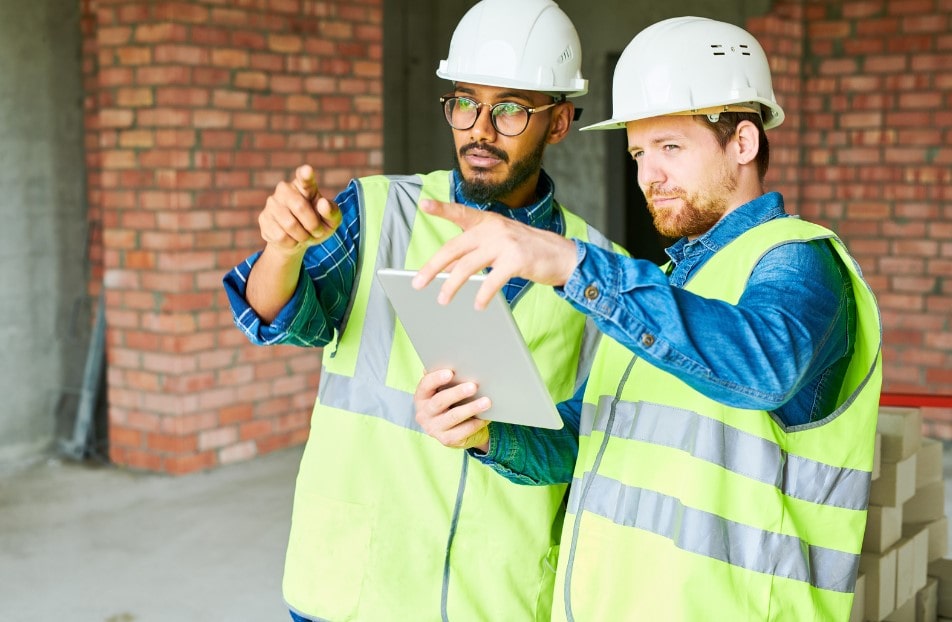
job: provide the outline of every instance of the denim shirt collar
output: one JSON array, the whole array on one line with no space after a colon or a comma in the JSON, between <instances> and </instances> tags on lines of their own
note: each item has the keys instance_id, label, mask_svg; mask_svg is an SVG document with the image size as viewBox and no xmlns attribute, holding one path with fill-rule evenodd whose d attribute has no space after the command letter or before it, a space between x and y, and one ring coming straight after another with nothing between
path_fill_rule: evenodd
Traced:
<instances>
[{"instance_id":1,"label":"denim shirt collar","mask_svg":"<svg viewBox=\"0 0 952 622\"><path fill-rule=\"evenodd\" d=\"M537 201L525 207L511 208L500 202L496 201L489 203L479 204L472 201L463 196L459 188L459 170L452 170L452 194L454 201L474 208L497 213L527 225L546 230L552 230L553 224L553 207L554 183L544 170L540 171L539 181L536 189Z\"/></svg>"},{"instance_id":2,"label":"denim shirt collar","mask_svg":"<svg viewBox=\"0 0 952 622\"><path fill-rule=\"evenodd\" d=\"M768 221L785 215L783 197L778 192L769 192L753 200L740 206L721 219L708 231L694 240L680 239L669 247L665 251L675 265L689 258L705 253L712 255L749 229Z\"/></svg>"}]
</instances>

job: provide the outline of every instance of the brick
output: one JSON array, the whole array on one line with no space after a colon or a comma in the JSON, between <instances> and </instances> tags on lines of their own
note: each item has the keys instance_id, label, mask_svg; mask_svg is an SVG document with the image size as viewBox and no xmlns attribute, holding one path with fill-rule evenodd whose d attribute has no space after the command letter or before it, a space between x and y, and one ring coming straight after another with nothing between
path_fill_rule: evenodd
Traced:
<instances>
[{"instance_id":1,"label":"brick","mask_svg":"<svg viewBox=\"0 0 952 622\"><path fill-rule=\"evenodd\" d=\"M273 52L284 54L292 54L301 52L303 48L303 41L301 37L297 35L281 34L270 33L267 37L267 49Z\"/></svg>"},{"instance_id":2,"label":"brick","mask_svg":"<svg viewBox=\"0 0 952 622\"><path fill-rule=\"evenodd\" d=\"M211 55L211 63L216 66L232 68L245 68L249 62L249 53L243 50L229 49L213 49Z\"/></svg>"},{"instance_id":3,"label":"brick","mask_svg":"<svg viewBox=\"0 0 952 622\"><path fill-rule=\"evenodd\" d=\"M285 58L283 55L258 52L250 55L249 67L256 70L261 70L273 73L282 72L285 68Z\"/></svg>"},{"instance_id":4,"label":"brick","mask_svg":"<svg viewBox=\"0 0 952 622\"><path fill-rule=\"evenodd\" d=\"M904 522L903 527L903 537L910 537L922 530L927 531L928 549L927 559L930 563L945 556L948 551L948 520L946 516L939 519L925 523L918 523Z\"/></svg>"},{"instance_id":5,"label":"brick","mask_svg":"<svg viewBox=\"0 0 952 622\"><path fill-rule=\"evenodd\" d=\"M344 40L352 39L353 35L353 25L349 22L330 20L321 20L319 29L321 36L329 39Z\"/></svg>"},{"instance_id":6,"label":"brick","mask_svg":"<svg viewBox=\"0 0 952 622\"><path fill-rule=\"evenodd\" d=\"M862 554L860 558L860 572L865 576L865 614L867 619L881 620L895 609L896 581L896 549L891 549L885 554Z\"/></svg>"},{"instance_id":7,"label":"brick","mask_svg":"<svg viewBox=\"0 0 952 622\"><path fill-rule=\"evenodd\" d=\"M243 27L248 25L250 21L250 17L247 11L236 9L228 9L217 7L212 9L210 22L215 24L222 25L239 26Z\"/></svg>"},{"instance_id":8,"label":"brick","mask_svg":"<svg viewBox=\"0 0 952 622\"><path fill-rule=\"evenodd\" d=\"M946 617L952 617L952 559L943 558L932 562L928 565L928 576L936 578L938 585L938 595L937 612L939 616Z\"/></svg>"},{"instance_id":9,"label":"brick","mask_svg":"<svg viewBox=\"0 0 952 622\"><path fill-rule=\"evenodd\" d=\"M216 453L212 451L206 451L198 453L180 456L170 456L165 459L164 464L164 470L173 475L183 475L199 471L211 469L219 464Z\"/></svg>"},{"instance_id":10,"label":"brick","mask_svg":"<svg viewBox=\"0 0 952 622\"><path fill-rule=\"evenodd\" d=\"M938 580L928 576L926 586L917 593L916 598L915 622L936 622L937 617L938 597Z\"/></svg>"},{"instance_id":11,"label":"brick","mask_svg":"<svg viewBox=\"0 0 952 622\"><path fill-rule=\"evenodd\" d=\"M268 76L265 72L257 71L239 71L235 73L234 86L245 90L265 90L269 88L270 82Z\"/></svg>"},{"instance_id":12,"label":"brick","mask_svg":"<svg viewBox=\"0 0 952 622\"><path fill-rule=\"evenodd\" d=\"M242 49L257 50L267 49L267 37L261 33L257 32L238 30L240 31L233 31L229 33L229 42L231 46Z\"/></svg>"},{"instance_id":13,"label":"brick","mask_svg":"<svg viewBox=\"0 0 952 622\"><path fill-rule=\"evenodd\" d=\"M219 67L195 67L193 70L193 83L202 85L208 87L212 87L218 85L230 85L231 79L231 70Z\"/></svg>"},{"instance_id":14,"label":"brick","mask_svg":"<svg viewBox=\"0 0 952 622\"><path fill-rule=\"evenodd\" d=\"M219 462L223 465L253 459L257 454L257 448L254 442L248 441L238 443L221 449L218 453Z\"/></svg>"},{"instance_id":15,"label":"brick","mask_svg":"<svg viewBox=\"0 0 952 622\"><path fill-rule=\"evenodd\" d=\"M897 462L889 462L886 457L886 442L887 436L883 434L883 462L880 468L880 477L872 482L869 500L870 504L894 507L899 507L915 494L916 457L915 453Z\"/></svg>"},{"instance_id":16,"label":"brick","mask_svg":"<svg viewBox=\"0 0 952 622\"><path fill-rule=\"evenodd\" d=\"M288 75L272 75L270 82L271 90L276 93L301 93L303 90L304 79L300 76Z\"/></svg>"},{"instance_id":17,"label":"brick","mask_svg":"<svg viewBox=\"0 0 952 622\"><path fill-rule=\"evenodd\" d=\"M854 589L854 595L849 622L862 622L866 620L865 609L865 600L866 596L865 589L865 576L861 573L858 574Z\"/></svg>"},{"instance_id":18,"label":"brick","mask_svg":"<svg viewBox=\"0 0 952 622\"><path fill-rule=\"evenodd\" d=\"M217 47L228 47L231 37L231 33L225 28L205 26L193 26L191 29L191 41L202 46ZM218 24L220 22L214 21L210 23ZM245 47L240 45L236 45L232 47Z\"/></svg>"},{"instance_id":19,"label":"brick","mask_svg":"<svg viewBox=\"0 0 952 622\"><path fill-rule=\"evenodd\" d=\"M209 18L209 10L199 5L185 2L167 2L158 4L154 9L154 18L160 21L164 21L185 22L197 24L204 24L208 22Z\"/></svg>"},{"instance_id":20,"label":"brick","mask_svg":"<svg viewBox=\"0 0 952 622\"><path fill-rule=\"evenodd\" d=\"M867 512L867 524L862 546L862 551L879 554L885 552L898 542L903 535L903 521L902 508L876 505L870 505Z\"/></svg>"},{"instance_id":21,"label":"brick","mask_svg":"<svg viewBox=\"0 0 952 622\"><path fill-rule=\"evenodd\" d=\"M169 22L162 23L139 23L135 25L134 38L136 41L144 43L156 43L160 42L185 41L188 39L188 32L186 27L181 24Z\"/></svg>"},{"instance_id":22,"label":"brick","mask_svg":"<svg viewBox=\"0 0 952 622\"><path fill-rule=\"evenodd\" d=\"M231 125L232 118L231 113L220 110L196 110L193 114L193 126L200 129L205 128L225 128Z\"/></svg>"},{"instance_id":23,"label":"brick","mask_svg":"<svg viewBox=\"0 0 952 622\"><path fill-rule=\"evenodd\" d=\"M897 608L883 619L884 622L916 622L915 615L915 598L914 595L908 598L900 605L897 597ZM897 570L897 576L901 582L902 578L899 574L899 570Z\"/></svg>"},{"instance_id":24,"label":"brick","mask_svg":"<svg viewBox=\"0 0 952 622\"><path fill-rule=\"evenodd\" d=\"M193 45L177 44L161 44L154 47L154 53L156 63L171 64L200 65L209 63L210 55L207 49Z\"/></svg>"}]
</instances>

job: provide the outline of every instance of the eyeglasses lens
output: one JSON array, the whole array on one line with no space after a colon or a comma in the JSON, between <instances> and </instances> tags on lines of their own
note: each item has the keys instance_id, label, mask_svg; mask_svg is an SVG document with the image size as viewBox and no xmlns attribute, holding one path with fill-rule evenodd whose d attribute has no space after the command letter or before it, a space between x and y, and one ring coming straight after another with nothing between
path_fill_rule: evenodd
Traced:
<instances>
[{"instance_id":1,"label":"eyeglasses lens","mask_svg":"<svg viewBox=\"0 0 952 622\"><path fill-rule=\"evenodd\" d=\"M491 117L494 128L503 135L512 136L518 135L527 128L529 113L525 108L517 104L509 102L502 102L491 106ZM465 130L471 128L476 122L481 104L471 99L463 97L450 97L444 101L444 111L447 122L456 130Z\"/></svg>"}]
</instances>

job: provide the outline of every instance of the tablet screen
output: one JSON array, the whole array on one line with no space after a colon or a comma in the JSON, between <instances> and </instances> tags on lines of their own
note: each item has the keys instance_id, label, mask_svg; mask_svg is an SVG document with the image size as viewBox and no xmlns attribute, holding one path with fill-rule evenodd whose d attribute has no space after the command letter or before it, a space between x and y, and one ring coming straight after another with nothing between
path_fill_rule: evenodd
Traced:
<instances>
[{"instance_id":1,"label":"tablet screen","mask_svg":"<svg viewBox=\"0 0 952 622\"><path fill-rule=\"evenodd\" d=\"M491 408L479 416L484 419L530 426L557 429L563 426L562 420L534 362L502 293L498 293L484 310L473 309L476 294L486 275L472 275L448 305L437 304L437 294L447 274L440 274L423 290L415 290L410 283L416 271L382 269L377 271L378 279L425 368L429 371L446 368L455 370L455 382L473 381L479 386L476 397L487 396L492 402Z\"/></svg>"}]
</instances>

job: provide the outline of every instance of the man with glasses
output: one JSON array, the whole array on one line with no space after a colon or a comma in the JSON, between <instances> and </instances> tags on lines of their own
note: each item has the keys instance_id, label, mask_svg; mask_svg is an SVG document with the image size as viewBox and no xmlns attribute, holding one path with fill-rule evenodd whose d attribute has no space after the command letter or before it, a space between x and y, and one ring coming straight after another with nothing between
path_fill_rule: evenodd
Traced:
<instances>
[{"instance_id":1,"label":"man with glasses","mask_svg":"<svg viewBox=\"0 0 952 622\"><path fill-rule=\"evenodd\" d=\"M379 267L415 269L461 229L418 210L421 199L452 200L571 238L611 247L607 240L553 200L554 184L540 167L545 147L565 139L576 113L569 98L585 94L588 82L580 76L581 51L576 30L552 0L482 0L467 12L454 32L447 59L441 62L437 74L453 83L453 91L440 99L455 141L456 169L411 176L376 176L353 180L332 202L320 194L311 167L298 167L293 180L278 185L258 218L265 248L224 277L237 325L257 344L283 343L324 348L320 389L297 482L283 589L294 620L548 620L566 486L525 487L510 483L464 453L453 451L428 438L414 420L413 391L425 370L397 322L374 275ZM597 338L594 325L549 289L512 278L504 293L554 399L569 399L585 376Z\"/></svg>"}]
</instances>

